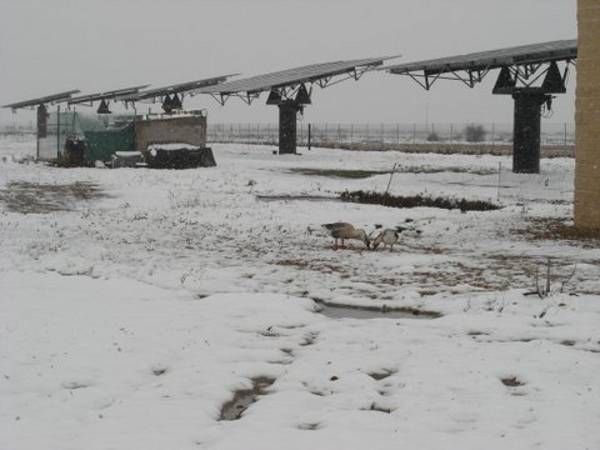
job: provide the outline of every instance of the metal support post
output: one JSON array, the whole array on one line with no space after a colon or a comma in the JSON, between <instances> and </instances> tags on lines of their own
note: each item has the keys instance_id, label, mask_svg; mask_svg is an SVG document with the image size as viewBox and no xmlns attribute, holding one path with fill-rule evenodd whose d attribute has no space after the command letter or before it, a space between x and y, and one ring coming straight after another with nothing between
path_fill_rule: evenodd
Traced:
<instances>
[{"instance_id":1,"label":"metal support post","mask_svg":"<svg viewBox=\"0 0 600 450\"><path fill-rule=\"evenodd\" d=\"M279 154L296 154L297 122L297 114L300 108L296 102L292 100L287 100L282 102L278 105L279 109Z\"/></svg>"},{"instance_id":2,"label":"metal support post","mask_svg":"<svg viewBox=\"0 0 600 450\"><path fill-rule=\"evenodd\" d=\"M537 90L521 89L513 93L514 104L514 132L513 155L513 172L518 173L539 173L540 169L540 143L541 121L541 106L547 99L547 94L541 93Z\"/></svg>"}]
</instances>

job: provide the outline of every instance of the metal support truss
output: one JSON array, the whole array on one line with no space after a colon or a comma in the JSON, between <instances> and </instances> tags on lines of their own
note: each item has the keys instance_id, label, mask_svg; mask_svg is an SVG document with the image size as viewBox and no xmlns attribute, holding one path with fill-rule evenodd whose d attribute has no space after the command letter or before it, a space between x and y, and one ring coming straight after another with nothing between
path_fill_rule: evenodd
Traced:
<instances>
[{"instance_id":1,"label":"metal support truss","mask_svg":"<svg viewBox=\"0 0 600 450\"><path fill-rule=\"evenodd\" d=\"M471 88L482 82L487 75L493 70L489 67L477 68L478 69L454 70L447 67L431 72L423 71L421 72L411 72L397 73L400 75L408 76L425 90L430 90L436 81L440 80L459 81ZM513 78L524 87L532 87L539 80L546 75L552 62L543 63L507 66ZM570 59L565 61L565 66L563 74L563 81L565 81L568 74L569 65L577 66L575 60Z\"/></svg>"}]
</instances>

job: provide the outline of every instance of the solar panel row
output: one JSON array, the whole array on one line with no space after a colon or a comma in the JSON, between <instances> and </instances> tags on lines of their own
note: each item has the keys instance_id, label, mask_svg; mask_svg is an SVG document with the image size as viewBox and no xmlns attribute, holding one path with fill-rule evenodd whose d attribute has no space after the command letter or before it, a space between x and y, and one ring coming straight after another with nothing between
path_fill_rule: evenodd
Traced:
<instances>
[{"instance_id":1,"label":"solar panel row","mask_svg":"<svg viewBox=\"0 0 600 450\"><path fill-rule=\"evenodd\" d=\"M199 93L219 94L224 95L244 92L251 93L256 93L280 87L291 86L306 82L314 81L328 77L343 74L358 68L381 65L387 58L369 58L355 60L331 62L327 63L309 65L260 75L240 80L237 80L201 89Z\"/></svg>"},{"instance_id":2,"label":"solar panel row","mask_svg":"<svg viewBox=\"0 0 600 450\"><path fill-rule=\"evenodd\" d=\"M444 73L461 70L483 70L499 68L504 66L532 64L573 59L577 58L577 40L563 40L549 42L474 53L388 66L382 69L395 74L405 74L424 71L430 74Z\"/></svg>"},{"instance_id":3,"label":"solar panel row","mask_svg":"<svg viewBox=\"0 0 600 450\"><path fill-rule=\"evenodd\" d=\"M185 92L194 93L229 95L241 93L255 94L275 88L290 87L360 70L371 70L391 58L383 57L331 62L304 66L260 75L244 79L227 82L228 78L237 74L220 76L143 91L138 91L147 86L140 86L73 98L70 97L80 91L75 90L6 105L6 108L18 109L46 103L62 102L77 103L98 100L117 99L133 102ZM501 49L389 66L379 68L397 74L406 74L418 71L423 71L428 74L436 74L462 70L487 70L510 65L524 65L555 61L575 59L577 55L577 40L563 40Z\"/></svg>"},{"instance_id":4,"label":"solar panel row","mask_svg":"<svg viewBox=\"0 0 600 450\"><path fill-rule=\"evenodd\" d=\"M63 92L42 97L36 98L7 105L2 106L5 108L17 109L30 107L35 106L42 104L49 104L63 102L71 98L72 95L81 92L78 90L72 90Z\"/></svg>"},{"instance_id":5,"label":"solar panel row","mask_svg":"<svg viewBox=\"0 0 600 450\"><path fill-rule=\"evenodd\" d=\"M229 78L239 74L230 74L226 75L182 83L170 85L168 86L146 90L130 96L124 97L123 100L130 101L137 101L164 96L166 95L185 92L192 93L202 88L222 83Z\"/></svg>"},{"instance_id":6,"label":"solar panel row","mask_svg":"<svg viewBox=\"0 0 600 450\"><path fill-rule=\"evenodd\" d=\"M85 95L71 98L68 101L69 104L76 104L96 101L100 100L113 99L117 99L121 97L129 95L134 94L145 88L150 85L141 85L132 87L115 90L92 94Z\"/></svg>"}]
</instances>

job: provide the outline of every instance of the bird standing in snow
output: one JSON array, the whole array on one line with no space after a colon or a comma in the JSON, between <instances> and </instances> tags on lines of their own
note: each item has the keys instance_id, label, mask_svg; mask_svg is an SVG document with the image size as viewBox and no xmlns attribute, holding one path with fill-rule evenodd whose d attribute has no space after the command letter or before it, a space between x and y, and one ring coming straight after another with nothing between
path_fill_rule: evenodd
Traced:
<instances>
[{"instance_id":1,"label":"bird standing in snow","mask_svg":"<svg viewBox=\"0 0 600 450\"><path fill-rule=\"evenodd\" d=\"M383 244L384 248L389 245L391 251L393 251L393 245L397 243L400 235L400 231L392 229L384 229L377 235L373 241L373 250L376 250L379 245Z\"/></svg>"},{"instance_id":2,"label":"bird standing in snow","mask_svg":"<svg viewBox=\"0 0 600 450\"><path fill-rule=\"evenodd\" d=\"M334 249L338 249L338 240L341 240L342 248L345 248L344 241L349 239L360 240L364 242L367 248L370 248L370 242L366 232L362 229L354 227L352 224L343 222L335 222L337 223L323 224L323 226L335 240Z\"/></svg>"}]
</instances>

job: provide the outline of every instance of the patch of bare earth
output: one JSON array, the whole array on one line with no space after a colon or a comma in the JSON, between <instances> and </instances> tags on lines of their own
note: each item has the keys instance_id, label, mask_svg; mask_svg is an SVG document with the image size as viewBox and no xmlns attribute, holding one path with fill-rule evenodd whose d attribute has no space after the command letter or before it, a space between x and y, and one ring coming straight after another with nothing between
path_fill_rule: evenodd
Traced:
<instances>
[{"instance_id":1,"label":"patch of bare earth","mask_svg":"<svg viewBox=\"0 0 600 450\"><path fill-rule=\"evenodd\" d=\"M530 240L556 240L569 241L569 244L579 246L585 248L596 248L600 247L600 230L582 230L575 227L572 222L556 218L532 218L527 221L527 226L523 229L515 229L511 231L515 234L519 234Z\"/></svg>"},{"instance_id":2,"label":"patch of bare earth","mask_svg":"<svg viewBox=\"0 0 600 450\"><path fill-rule=\"evenodd\" d=\"M0 202L4 203L8 211L26 214L45 214L58 211L67 211L72 210L73 203L108 197L97 184L86 182L77 182L69 184L45 184L26 182L10 182L5 189L0 189Z\"/></svg>"}]
</instances>

